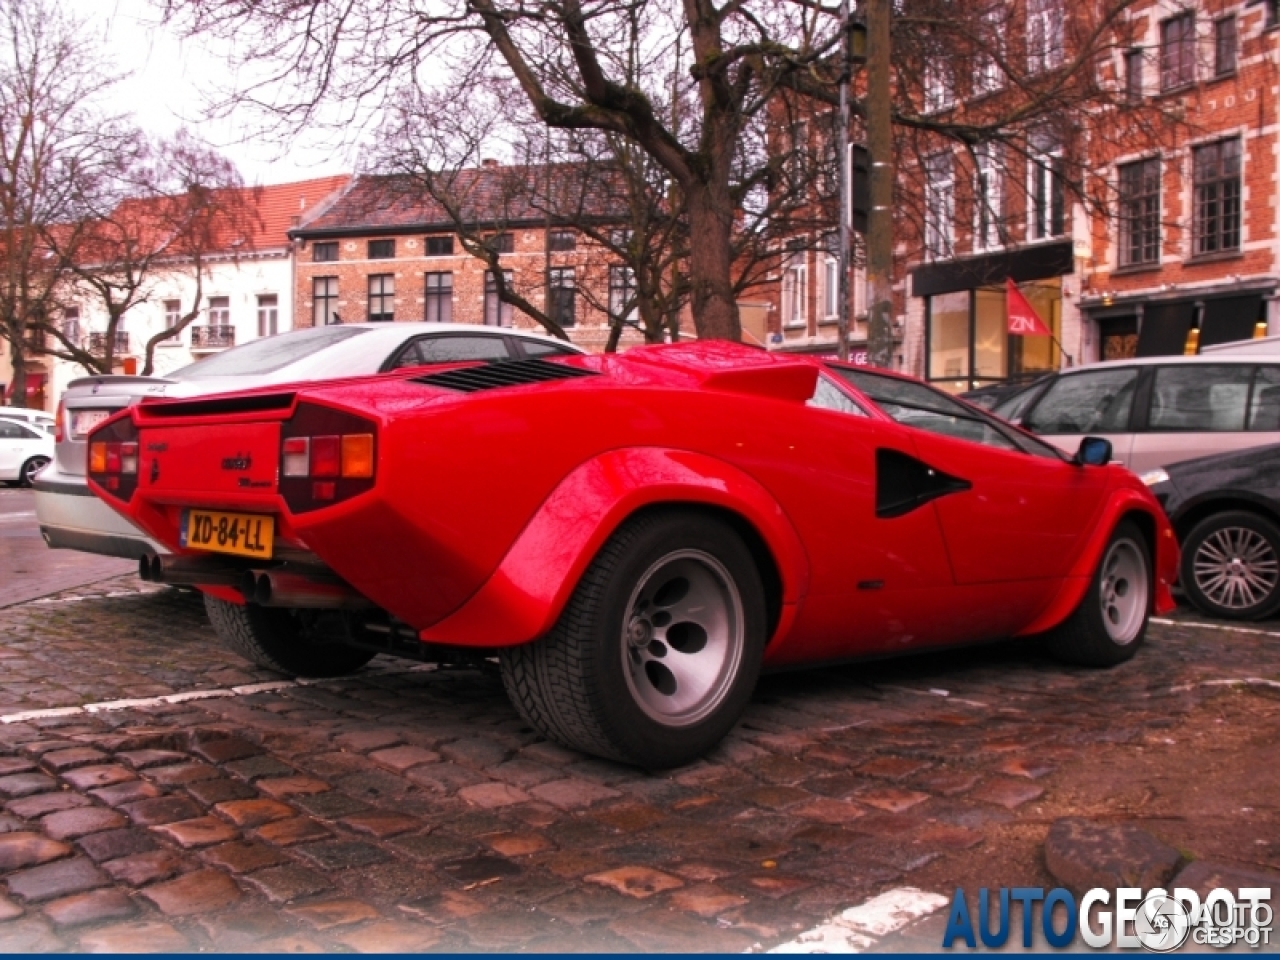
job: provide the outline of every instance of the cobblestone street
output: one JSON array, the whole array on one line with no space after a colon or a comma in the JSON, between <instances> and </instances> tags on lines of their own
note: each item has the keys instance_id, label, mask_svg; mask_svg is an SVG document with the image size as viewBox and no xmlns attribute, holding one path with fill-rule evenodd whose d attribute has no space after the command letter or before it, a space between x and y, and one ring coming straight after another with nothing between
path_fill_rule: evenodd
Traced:
<instances>
[{"instance_id":1,"label":"cobblestone street","mask_svg":"<svg viewBox=\"0 0 1280 960\"><path fill-rule=\"evenodd\" d=\"M767 950L884 891L910 887L949 898L956 886L1055 886L1042 852L1049 829L1062 816L1137 825L1178 852L1180 863L1280 875L1280 780L1274 749L1280 726L1280 623L1229 630L1180 614L1154 624L1136 660L1110 672L1064 669L1027 643L766 677L740 725L712 756L685 768L653 775L568 752L531 733L507 702L497 671L433 668L380 656L354 678L298 684L253 667L220 647L197 596L86 568L77 587L59 580L0 599L0 878L0 951L107 950L572 950ZM871 948L937 950L946 918L943 909Z\"/></svg>"}]
</instances>

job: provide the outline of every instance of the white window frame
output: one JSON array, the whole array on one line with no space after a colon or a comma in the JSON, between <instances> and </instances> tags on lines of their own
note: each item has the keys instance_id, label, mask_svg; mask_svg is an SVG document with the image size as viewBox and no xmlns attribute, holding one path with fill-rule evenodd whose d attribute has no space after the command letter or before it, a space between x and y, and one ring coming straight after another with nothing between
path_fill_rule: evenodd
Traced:
<instances>
[{"instance_id":1,"label":"white window frame","mask_svg":"<svg viewBox=\"0 0 1280 960\"><path fill-rule=\"evenodd\" d=\"M927 115L943 112L952 108L955 104L955 84L951 60L939 56L929 58L925 65L923 76L923 113Z\"/></svg>"},{"instance_id":2,"label":"white window frame","mask_svg":"<svg viewBox=\"0 0 1280 960\"><path fill-rule=\"evenodd\" d=\"M1026 35L1027 41L1028 73L1034 75L1058 68L1062 65L1064 58L1064 30L1065 10L1061 0L1027 0Z\"/></svg>"},{"instance_id":3,"label":"white window frame","mask_svg":"<svg viewBox=\"0 0 1280 960\"><path fill-rule=\"evenodd\" d=\"M924 160L925 174L925 255L928 260L950 259L954 254L955 190L954 156L948 151L928 155Z\"/></svg>"},{"instance_id":4,"label":"white window frame","mask_svg":"<svg viewBox=\"0 0 1280 960\"><path fill-rule=\"evenodd\" d=\"M1002 234L1004 203L1004 174L998 155L998 148L991 144L980 144L974 148L975 169L974 178L974 202L973 245L975 251L988 251L1002 248L1005 244Z\"/></svg>"},{"instance_id":5,"label":"white window frame","mask_svg":"<svg viewBox=\"0 0 1280 960\"><path fill-rule=\"evenodd\" d=\"M1000 62L1006 59L1006 49L1005 24L1000 6L992 4L980 16L984 32L983 42L991 48L978 51L975 62L972 92L974 96L980 97L996 92L1004 87L1005 79Z\"/></svg>"},{"instance_id":6,"label":"white window frame","mask_svg":"<svg viewBox=\"0 0 1280 960\"><path fill-rule=\"evenodd\" d=\"M1065 174L1060 175L1063 205L1061 230L1055 233L1053 229L1053 190L1055 161L1061 162L1064 158L1064 151L1060 143L1043 136L1037 146L1034 136L1029 151L1026 195L1027 205L1027 242L1051 241L1062 238L1070 232L1071 211L1066 189ZM1043 233L1037 220L1038 199L1042 195L1045 203L1045 223Z\"/></svg>"},{"instance_id":7,"label":"white window frame","mask_svg":"<svg viewBox=\"0 0 1280 960\"><path fill-rule=\"evenodd\" d=\"M807 275L808 271L807 252L803 250L792 251L784 263L782 281L782 325L787 329L807 328L808 322L807 302L808 296Z\"/></svg>"}]
</instances>

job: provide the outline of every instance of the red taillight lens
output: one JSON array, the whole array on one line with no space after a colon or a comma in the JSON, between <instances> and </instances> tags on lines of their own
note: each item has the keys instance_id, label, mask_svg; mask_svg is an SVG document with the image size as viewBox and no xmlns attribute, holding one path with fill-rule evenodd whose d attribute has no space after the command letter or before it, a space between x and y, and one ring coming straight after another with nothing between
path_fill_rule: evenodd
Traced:
<instances>
[{"instance_id":1,"label":"red taillight lens","mask_svg":"<svg viewBox=\"0 0 1280 960\"><path fill-rule=\"evenodd\" d=\"M341 437L329 435L311 437L311 476L327 478L341 476Z\"/></svg>"},{"instance_id":2,"label":"red taillight lens","mask_svg":"<svg viewBox=\"0 0 1280 960\"><path fill-rule=\"evenodd\" d=\"M137 431L130 416L125 415L93 430L89 439L88 473L90 477L104 488L124 500L128 500L136 487L139 469L139 443L137 439ZM59 424L60 429L63 421L60 415Z\"/></svg>"},{"instance_id":3,"label":"red taillight lens","mask_svg":"<svg viewBox=\"0 0 1280 960\"><path fill-rule=\"evenodd\" d=\"M66 415L65 402L65 397L59 400L56 412L55 429L55 443L62 443L66 434L66 428L64 423Z\"/></svg>"},{"instance_id":4,"label":"red taillight lens","mask_svg":"<svg viewBox=\"0 0 1280 960\"><path fill-rule=\"evenodd\" d=\"M334 409L303 403L282 427L280 474L280 490L291 510L301 512L336 503L370 489L376 473L376 433L374 423L357 415Z\"/></svg>"}]
</instances>

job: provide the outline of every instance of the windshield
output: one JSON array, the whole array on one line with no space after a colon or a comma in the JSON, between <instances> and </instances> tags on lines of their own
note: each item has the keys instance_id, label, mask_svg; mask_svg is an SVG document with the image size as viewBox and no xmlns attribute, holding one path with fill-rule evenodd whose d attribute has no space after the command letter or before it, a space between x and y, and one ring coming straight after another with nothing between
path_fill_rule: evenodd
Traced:
<instances>
[{"instance_id":1,"label":"windshield","mask_svg":"<svg viewBox=\"0 0 1280 960\"><path fill-rule=\"evenodd\" d=\"M357 335L369 332L368 327L347 327L335 325L294 331L249 342L191 364L169 374L170 379L185 381L222 377L251 376L270 373Z\"/></svg>"},{"instance_id":2,"label":"windshield","mask_svg":"<svg viewBox=\"0 0 1280 960\"><path fill-rule=\"evenodd\" d=\"M1060 460L1064 458L1056 449L1010 428L995 418L922 383L840 367L829 367L831 371L840 376L864 394L892 419L907 426L999 448L1020 450L1035 455Z\"/></svg>"}]
</instances>

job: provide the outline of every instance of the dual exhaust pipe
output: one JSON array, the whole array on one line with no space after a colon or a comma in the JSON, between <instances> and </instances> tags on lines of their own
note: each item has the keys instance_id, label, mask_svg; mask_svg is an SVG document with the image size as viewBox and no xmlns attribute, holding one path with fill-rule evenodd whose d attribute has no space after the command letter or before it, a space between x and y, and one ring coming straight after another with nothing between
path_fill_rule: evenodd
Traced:
<instances>
[{"instance_id":1,"label":"dual exhaust pipe","mask_svg":"<svg viewBox=\"0 0 1280 960\"><path fill-rule=\"evenodd\" d=\"M307 576L280 570L252 570L215 557L187 557L146 553L139 559L139 577L145 582L194 586L220 586L237 588L245 600L262 606L307 609L349 610L368 609L374 606L368 600L332 575Z\"/></svg>"}]
</instances>

